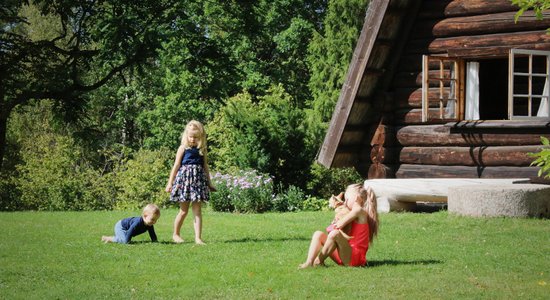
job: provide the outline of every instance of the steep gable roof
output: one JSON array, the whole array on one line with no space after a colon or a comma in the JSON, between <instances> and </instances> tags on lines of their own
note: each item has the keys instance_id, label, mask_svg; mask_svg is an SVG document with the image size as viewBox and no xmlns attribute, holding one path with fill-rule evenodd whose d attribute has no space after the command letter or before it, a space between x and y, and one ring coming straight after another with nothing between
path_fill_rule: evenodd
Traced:
<instances>
[{"instance_id":1,"label":"steep gable roof","mask_svg":"<svg viewBox=\"0 0 550 300\"><path fill-rule=\"evenodd\" d=\"M371 150L369 144L362 144L374 134L373 124L378 124L383 107L375 103L383 103L383 101L373 101L377 97L384 97L384 94L377 94L380 85L387 85L387 77L395 63L396 59L392 60L404 45L404 41L410 30L412 21L418 12L419 4L423 1L415 0L401 0L397 1L379 0L372 0L369 4L366 14L364 24L354 52L351 63L326 135L318 156L318 162L327 167L336 167L358 165L362 152Z\"/></svg>"}]
</instances>

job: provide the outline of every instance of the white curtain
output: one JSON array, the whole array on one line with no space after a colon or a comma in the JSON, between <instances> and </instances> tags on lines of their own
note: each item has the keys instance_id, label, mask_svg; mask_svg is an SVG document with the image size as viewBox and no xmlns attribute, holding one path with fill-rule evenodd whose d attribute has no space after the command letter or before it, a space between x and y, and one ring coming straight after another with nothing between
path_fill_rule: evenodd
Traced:
<instances>
[{"instance_id":1,"label":"white curtain","mask_svg":"<svg viewBox=\"0 0 550 300\"><path fill-rule=\"evenodd\" d=\"M456 85L455 81L451 81L449 89L449 92L447 104L445 108L445 118L451 119L456 118L456 113L455 109L456 105L456 100L455 89ZM454 79L455 77L454 63L452 64L451 65L451 78Z\"/></svg>"},{"instance_id":2,"label":"white curtain","mask_svg":"<svg viewBox=\"0 0 550 300\"><path fill-rule=\"evenodd\" d=\"M479 120L479 62L468 62L466 68L466 92L465 115L465 120Z\"/></svg>"},{"instance_id":3,"label":"white curtain","mask_svg":"<svg viewBox=\"0 0 550 300\"><path fill-rule=\"evenodd\" d=\"M549 81L547 76L543 91L543 97L541 100L541 102L537 113L537 117L548 117L549 115L549 109L548 105L549 99L548 100L549 94Z\"/></svg>"}]
</instances>

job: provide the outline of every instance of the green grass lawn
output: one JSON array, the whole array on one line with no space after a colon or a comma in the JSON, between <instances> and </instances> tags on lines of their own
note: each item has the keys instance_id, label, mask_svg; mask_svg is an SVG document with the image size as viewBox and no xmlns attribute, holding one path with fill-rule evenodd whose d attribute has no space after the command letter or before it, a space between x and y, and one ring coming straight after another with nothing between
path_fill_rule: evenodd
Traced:
<instances>
[{"instance_id":1,"label":"green grass lawn","mask_svg":"<svg viewBox=\"0 0 550 300\"><path fill-rule=\"evenodd\" d=\"M111 235L114 224L119 219L140 213L136 212L30 212L0 213L0 227L4 230L0 247L0 299L159 298L220 298L241 299L286 298L301 299L305 298L384 299L390 298L427 299L483 298L500 299L547 299L550 294L550 220L501 218L483 219L459 217L443 212L428 214L400 213L381 214L381 233L368 253L369 266L365 268L344 268L331 263L325 268L298 270L297 265L304 261L312 231L325 228L332 217L332 212L275 213L250 215L204 212L204 239L208 246L196 246L190 242L177 245L170 242L175 209L166 209L155 227L161 243L151 244L147 234L136 237L133 245L103 244L100 240L101 235ZM181 231L187 241L193 241L192 223L187 219Z\"/></svg>"}]
</instances>

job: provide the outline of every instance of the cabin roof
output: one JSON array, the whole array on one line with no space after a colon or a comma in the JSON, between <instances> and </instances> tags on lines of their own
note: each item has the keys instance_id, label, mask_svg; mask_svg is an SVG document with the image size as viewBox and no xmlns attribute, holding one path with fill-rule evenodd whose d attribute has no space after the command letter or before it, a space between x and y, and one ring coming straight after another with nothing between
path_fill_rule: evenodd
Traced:
<instances>
[{"instance_id":1,"label":"cabin roof","mask_svg":"<svg viewBox=\"0 0 550 300\"><path fill-rule=\"evenodd\" d=\"M343 85L326 135L318 156L318 162L327 167L338 167L355 165L360 159L363 147L369 148L368 143L363 141L373 133L369 125L380 116L379 112L383 108L373 106L373 98L385 96L375 93L380 90L379 86L389 84L383 81L385 74L390 73L397 60L392 58L394 52L403 47L405 40L404 36L407 36L421 1L417 0L402 0L398 1L372 0L368 6L362 30L355 48L345 81Z\"/></svg>"},{"instance_id":2,"label":"cabin roof","mask_svg":"<svg viewBox=\"0 0 550 300\"><path fill-rule=\"evenodd\" d=\"M485 47L482 42L476 43L476 35L488 33L480 30L488 30L498 21L506 26L503 30L513 35L522 36L523 32L533 31L536 36L543 35L542 31L550 25L550 11L544 12L544 21L540 22L531 14L528 20L516 24L507 19L519 9L506 0L371 0L367 9L362 30L353 53L352 59L326 134L316 161L327 167L355 167L360 170L366 170L371 162L371 149L374 144L381 144L388 141L384 134L378 131L380 124L391 124L392 120L383 120L384 116L393 115L391 84L400 76L396 69L407 64L407 57L403 56L411 45L410 40L426 54L442 54L452 56L468 57L504 55L511 47L524 46L526 41L517 38L518 45L503 44L497 47ZM458 47L450 49L446 47L434 49L446 36L452 36L455 40L459 39ZM550 46L546 37L531 46L547 48ZM485 23L484 29L469 24L468 20ZM413 61L409 69L413 69L421 61ZM501 16L506 15L506 19L493 18L494 15ZM449 29L452 33L442 32ZM415 23L421 18L421 23Z\"/></svg>"}]
</instances>

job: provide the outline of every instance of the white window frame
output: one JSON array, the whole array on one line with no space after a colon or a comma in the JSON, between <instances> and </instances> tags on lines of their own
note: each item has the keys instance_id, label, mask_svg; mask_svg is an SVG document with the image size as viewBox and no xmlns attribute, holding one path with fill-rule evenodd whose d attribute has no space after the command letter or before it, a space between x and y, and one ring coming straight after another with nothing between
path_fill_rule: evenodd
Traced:
<instances>
[{"instance_id":1,"label":"white window frame","mask_svg":"<svg viewBox=\"0 0 550 300\"><path fill-rule=\"evenodd\" d=\"M532 85L533 77L544 77L547 85L550 83L550 51L519 49L510 49L509 58L509 66L508 115L508 120L545 120L550 119L550 105L547 104L550 99L549 88L543 89L543 94L533 94ZM514 94L514 79L517 76L527 77L528 83L528 90L527 94ZM514 115L514 98L527 98L528 108L528 115ZM529 59L528 70L527 72L515 72L514 66L516 55L528 55ZM546 69L545 73L533 73L533 56L546 56ZM541 98L541 105L545 99L546 101L546 110L547 108L546 116L542 117L537 116L537 112L533 112L533 98Z\"/></svg>"}]
</instances>

